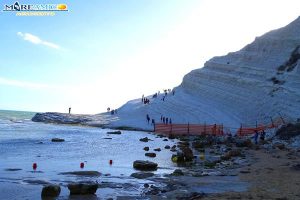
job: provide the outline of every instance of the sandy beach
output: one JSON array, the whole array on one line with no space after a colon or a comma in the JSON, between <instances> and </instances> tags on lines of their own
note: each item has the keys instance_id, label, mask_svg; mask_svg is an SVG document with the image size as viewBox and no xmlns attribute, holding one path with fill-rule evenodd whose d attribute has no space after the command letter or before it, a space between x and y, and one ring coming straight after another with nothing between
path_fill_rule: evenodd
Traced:
<instances>
[{"instance_id":1,"label":"sandy beach","mask_svg":"<svg viewBox=\"0 0 300 200\"><path fill-rule=\"evenodd\" d=\"M244 181L248 182L250 185L249 189L245 192L230 192L219 194L213 195L203 198L208 200L217 199L264 199L291 200L295 200L300 199L300 164L300 155L299 151L274 149L270 150L262 149L257 150L251 150L247 151L248 155L254 161L248 166L244 167L240 169L239 178Z\"/></svg>"}]
</instances>

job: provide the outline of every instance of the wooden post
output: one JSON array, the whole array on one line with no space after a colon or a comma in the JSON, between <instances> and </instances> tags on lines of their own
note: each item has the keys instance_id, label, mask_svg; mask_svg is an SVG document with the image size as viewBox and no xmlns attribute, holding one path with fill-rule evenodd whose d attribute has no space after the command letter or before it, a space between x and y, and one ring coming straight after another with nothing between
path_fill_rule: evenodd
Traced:
<instances>
[{"instance_id":1,"label":"wooden post","mask_svg":"<svg viewBox=\"0 0 300 200\"><path fill-rule=\"evenodd\" d=\"M240 129L240 133L239 133L241 137L242 133L242 125L241 123Z\"/></svg>"},{"instance_id":2,"label":"wooden post","mask_svg":"<svg viewBox=\"0 0 300 200\"><path fill-rule=\"evenodd\" d=\"M187 130L189 136L189 121L188 123L188 132Z\"/></svg>"},{"instance_id":3,"label":"wooden post","mask_svg":"<svg viewBox=\"0 0 300 200\"><path fill-rule=\"evenodd\" d=\"M272 117L270 117L272 125L272 129L273 128L275 127Z\"/></svg>"}]
</instances>

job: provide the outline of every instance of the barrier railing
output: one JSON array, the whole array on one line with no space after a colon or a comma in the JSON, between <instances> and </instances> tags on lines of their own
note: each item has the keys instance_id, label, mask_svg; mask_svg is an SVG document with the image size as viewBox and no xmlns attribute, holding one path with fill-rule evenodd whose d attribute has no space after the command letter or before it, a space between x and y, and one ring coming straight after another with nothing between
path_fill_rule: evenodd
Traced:
<instances>
[{"instance_id":1,"label":"barrier railing","mask_svg":"<svg viewBox=\"0 0 300 200\"><path fill-rule=\"evenodd\" d=\"M221 125L215 124L211 125L201 124L167 124L159 123L154 125L154 132L162 134L171 135L224 135L224 132L229 133L230 133L230 131L224 131L224 129L225 128L225 130L230 130L230 128L228 127L224 127ZM271 119L271 123L266 125L261 124L259 125L256 124L255 127L251 126L245 126L241 125L240 128L231 128L237 130L236 134L240 136L250 135L255 133L257 131L261 132L266 130L276 128L285 123L284 119L282 117L275 120Z\"/></svg>"},{"instance_id":2,"label":"barrier railing","mask_svg":"<svg viewBox=\"0 0 300 200\"><path fill-rule=\"evenodd\" d=\"M173 135L209 135L207 134L216 135L223 135L223 125L216 125L218 124L209 125L203 124L205 125L195 124L166 124L158 123L160 124L155 124L154 131L154 132L162 134Z\"/></svg>"},{"instance_id":3,"label":"barrier railing","mask_svg":"<svg viewBox=\"0 0 300 200\"><path fill-rule=\"evenodd\" d=\"M285 120L284 122L283 118L279 118L275 120L272 120L271 118L271 123L267 125L257 125L254 127L244 127L242 124L241 126L237 131L237 135L242 136L254 134L256 131L261 132L259 131L264 131L268 129L278 128L281 125L285 124Z\"/></svg>"}]
</instances>

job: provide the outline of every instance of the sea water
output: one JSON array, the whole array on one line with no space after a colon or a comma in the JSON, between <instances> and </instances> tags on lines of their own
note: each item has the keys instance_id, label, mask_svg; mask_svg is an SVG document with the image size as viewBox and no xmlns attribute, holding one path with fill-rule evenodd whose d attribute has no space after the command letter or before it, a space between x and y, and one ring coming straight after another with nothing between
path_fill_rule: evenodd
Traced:
<instances>
[{"instance_id":1,"label":"sea water","mask_svg":"<svg viewBox=\"0 0 300 200\"><path fill-rule=\"evenodd\" d=\"M68 193L66 186L69 182L88 181L96 181L100 183L109 183L110 187L99 189L96 194L102 198L118 196L136 195L140 193L140 188L148 180L140 180L130 177L131 173L136 172L132 165L135 160L149 160L158 163L159 169L154 172L157 176L162 176L167 173L171 173L176 167L170 160L172 153L168 150L164 149L165 145L173 145L176 141L173 140L165 141L155 135L144 132L132 131L122 131L122 135L110 135L106 133L111 130L98 128L77 126L37 123L30 121L35 113L30 112L8 111L0 111L0 193L1 199L40 199L40 194L43 184L48 183L60 184L63 188L61 196L66 197ZM101 177L83 177L67 175L60 175L64 172L81 171L84 170L91 170L101 172ZM162 152L156 152L158 157L152 158L145 157L143 148L148 145L152 151L155 148L161 148ZM147 137L153 140L146 143L138 141L143 137ZM62 138L66 142L52 142L51 138ZM33 171L32 167L33 163L37 163L37 169ZM85 165L84 169L79 168L82 161ZM122 184L120 187L111 187L114 185ZM124 184L128 186L124 190ZM108 162L112 160L112 165Z\"/></svg>"}]
</instances>

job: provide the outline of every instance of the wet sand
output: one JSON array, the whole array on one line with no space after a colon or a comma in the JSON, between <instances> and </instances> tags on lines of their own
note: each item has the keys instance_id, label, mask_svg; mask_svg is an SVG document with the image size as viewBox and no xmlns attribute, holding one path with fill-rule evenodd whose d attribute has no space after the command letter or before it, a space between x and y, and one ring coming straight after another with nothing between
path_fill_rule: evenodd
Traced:
<instances>
[{"instance_id":1,"label":"wet sand","mask_svg":"<svg viewBox=\"0 0 300 200\"><path fill-rule=\"evenodd\" d=\"M288 200L296 200L300 199L300 168L295 167L295 165L300 164L300 153L292 150L283 150L275 149L269 150L262 149L258 150L248 150L248 156L253 159L253 163L246 167L241 168L239 175L240 179L249 183L250 185L249 189L245 192L229 192L218 194L211 195L201 199L209 200L216 199L265 199Z\"/></svg>"}]
</instances>

